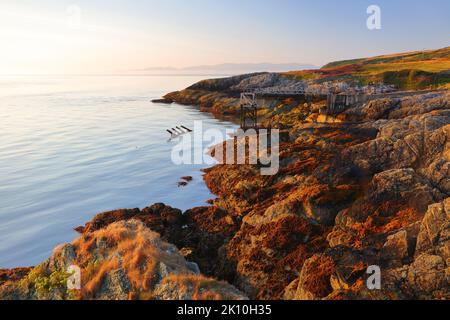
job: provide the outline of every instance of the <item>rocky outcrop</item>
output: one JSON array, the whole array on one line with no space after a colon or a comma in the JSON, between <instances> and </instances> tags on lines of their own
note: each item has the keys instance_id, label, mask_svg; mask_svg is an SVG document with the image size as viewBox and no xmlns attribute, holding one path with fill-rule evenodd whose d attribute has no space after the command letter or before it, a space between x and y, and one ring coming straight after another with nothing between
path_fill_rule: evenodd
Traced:
<instances>
[{"instance_id":1,"label":"rocky outcrop","mask_svg":"<svg viewBox=\"0 0 450 320\"><path fill-rule=\"evenodd\" d=\"M186 89L182 91L170 93L164 96L164 99L176 102L185 105L198 105L201 111L212 113L217 116L228 116L232 115L237 116L238 112L239 101L238 97L220 92L201 90Z\"/></svg>"},{"instance_id":2,"label":"rocky outcrop","mask_svg":"<svg viewBox=\"0 0 450 320\"><path fill-rule=\"evenodd\" d=\"M246 297L231 285L200 275L198 267L195 263L187 262L175 246L164 242L157 233L150 230L141 221L133 220L114 222L98 230L86 232L77 240L72 243L57 247L52 255L47 261L31 270L18 281L12 278L0 286L0 299L84 299L107 300L149 299L246 299ZM72 276L70 266L76 266L80 269L81 281L80 290L68 286L68 281Z\"/></svg>"},{"instance_id":3,"label":"rocky outcrop","mask_svg":"<svg viewBox=\"0 0 450 320\"><path fill-rule=\"evenodd\" d=\"M203 277L197 276L169 276L164 279L154 292L155 298L159 300L248 300L242 293L232 286L224 282L221 282Z\"/></svg>"},{"instance_id":4,"label":"rocky outcrop","mask_svg":"<svg viewBox=\"0 0 450 320\"><path fill-rule=\"evenodd\" d=\"M122 221L137 220L142 222L149 228L154 231L159 233L164 240L175 245L182 251L184 256L192 261L196 261L205 275L215 275L215 268L220 268L219 257L219 250L232 236L238 230L240 223L239 217L235 217L223 209L216 206L192 208L184 213L179 210L163 204L159 203L143 209L144 210L135 209L129 210L125 209L102 213L96 216L83 227L76 228L83 234L88 234L106 227L110 224L115 222Z\"/></svg>"},{"instance_id":5,"label":"rocky outcrop","mask_svg":"<svg viewBox=\"0 0 450 320\"><path fill-rule=\"evenodd\" d=\"M0 285L2 285L6 283L7 282L14 282L19 281L26 277L32 269L31 267L27 267L29 268L25 268L5 269L0 269Z\"/></svg>"},{"instance_id":6,"label":"rocky outcrop","mask_svg":"<svg viewBox=\"0 0 450 320\"><path fill-rule=\"evenodd\" d=\"M251 297L263 299L283 298L288 299L406 299L411 298L430 299L449 297L443 275L447 272L445 250L429 232L426 236L421 225L429 219L430 211L442 212L443 204L449 196L449 119L448 103L450 96L444 92L419 95L403 96L369 102L337 116L343 123L305 123L297 116L303 108L295 106L295 101L281 102L288 105L276 120L288 125L289 139L280 146L281 170L276 176L264 178L256 174L252 166L217 166L208 170L205 179L211 190L219 196L213 203L243 218L240 228L220 252L228 279ZM382 290L368 290L366 283L368 266L380 266L384 280ZM436 213L441 226L449 218ZM419 260L420 249L428 246L434 250L424 250ZM321 108L315 108L310 111L312 115ZM357 123L345 123L350 118Z\"/></svg>"},{"instance_id":7,"label":"rocky outcrop","mask_svg":"<svg viewBox=\"0 0 450 320\"><path fill-rule=\"evenodd\" d=\"M387 238L381 250L347 248L343 247L337 247L325 250L325 254L317 254L304 262L298 279L294 280L285 290L284 298L289 299L309 300L322 299L448 299L450 285L448 255L450 244L445 233L450 223L450 210L446 207L450 202L450 197L443 202L431 205L422 221L401 228ZM366 284L367 276L365 272L368 265L376 265L381 267L381 290L369 290ZM431 237L440 244L431 246L429 230L439 225L437 233L432 232Z\"/></svg>"},{"instance_id":8,"label":"rocky outcrop","mask_svg":"<svg viewBox=\"0 0 450 320\"><path fill-rule=\"evenodd\" d=\"M244 82L248 82L248 79L257 78L267 78L265 77L271 78L273 74L267 73L250 73L252 74L247 74L217 79L203 80L195 84L194 84L187 88L189 90L203 91L220 92L226 92L233 91L232 87L233 88Z\"/></svg>"},{"instance_id":9,"label":"rocky outcrop","mask_svg":"<svg viewBox=\"0 0 450 320\"><path fill-rule=\"evenodd\" d=\"M266 101L261 110L261 121L281 130L280 169L274 176L260 176L260 165L217 165L206 170L204 178L208 187L217 197L210 201L211 206L194 208L185 212L158 203L145 209L120 210L100 214L84 226L76 229L82 234L81 240L67 247L58 255L44 264L44 276L35 276L35 269L17 273L17 279L26 284L25 288L16 286L14 281L0 283L3 296L36 298L36 287L57 287L64 275L52 271L67 268L67 261L75 260L84 268L93 268L95 276L82 297L97 298L205 299L212 297L243 298L242 294L228 284L203 277L207 276L227 281L253 299L449 299L450 249L449 243L450 149L450 93L441 91L422 94L407 92L378 99L350 107L330 117L322 112L326 101L309 102L287 99ZM167 100L199 105L201 109L219 115L235 115L239 107L236 92L263 87L305 85L319 90L335 86L337 91L349 85L330 80L309 82L287 75L265 73L202 81L185 90L166 95ZM108 239L99 236L108 229L132 225L157 243L157 252L170 250L170 261L160 258L143 260L155 262L152 270L143 274L135 266L113 258L112 252L119 252L124 257L136 248L125 249L125 244L115 247ZM379 267L381 274L381 290L370 290L367 284L369 266ZM101 259L108 257L104 274L81 258L84 251ZM51 297L66 297L63 289ZM136 252L133 256L138 260L147 254ZM149 230L160 233L159 239Z\"/></svg>"},{"instance_id":10,"label":"rocky outcrop","mask_svg":"<svg viewBox=\"0 0 450 320\"><path fill-rule=\"evenodd\" d=\"M417 242L416 255L425 253L438 255L448 262L450 258L450 215L450 198L447 198L444 202L435 204L430 206L421 224Z\"/></svg>"}]
</instances>

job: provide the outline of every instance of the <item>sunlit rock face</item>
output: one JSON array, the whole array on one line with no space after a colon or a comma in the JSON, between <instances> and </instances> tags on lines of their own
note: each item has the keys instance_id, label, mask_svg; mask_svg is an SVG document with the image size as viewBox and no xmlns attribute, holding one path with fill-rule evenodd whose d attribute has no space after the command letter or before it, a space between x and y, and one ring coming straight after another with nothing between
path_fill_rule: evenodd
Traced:
<instances>
[{"instance_id":1,"label":"sunlit rock face","mask_svg":"<svg viewBox=\"0 0 450 320\"><path fill-rule=\"evenodd\" d=\"M445 237L433 238L446 231L439 229L426 236L424 229L433 230L430 212L449 211L444 205L448 201L450 177L450 95L446 90L421 94L409 93L377 99L345 109L332 117L320 113L326 102L315 101L308 105L301 101L290 99L261 103L261 122L280 128L288 133L288 139L282 143L280 150L281 171L274 177L260 177L253 166L217 166L206 171L205 179L209 187L218 197L213 203L240 220L240 228L220 250L222 267L216 274L226 278L252 297L264 299L392 299L449 297L447 290L448 257ZM269 74L262 74L240 79L223 91L209 91L209 98L223 95L233 99L226 91L232 87L242 90L257 86L289 85L288 80ZM366 270L369 265L379 265L386 280L381 291L369 291L366 285ZM214 110L234 110L217 101L225 101L222 96L211 104ZM448 215L438 214L439 225L445 226L449 223ZM195 91L179 93L191 97L205 94ZM316 289L308 283L318 283Z\"/></svg>"},{"instance_id":2,"label":"sunlit rock face","mask_svg":"<svg viewBox=\"0 0 450 320\"><path fill-rule=\"evenodd\" d=\"M55 270L73 260L89 270L90 256L107 262L104 273L94 267L82 297L93 298L132 298L181 299L214 297L272 299L450 299L449 291L450 159L450 93L443 91L424 94L407 93L377 99L349 107L331 116L322 112L327 101L299 101L293 98L264 101L261 108L261 124L280 129L283 138L280 142L280 170L274 176L261 176L259 165L217 165L205 171L204 181L216 197L208 207L194 208L185 212L157 203L145 209L121 210L101 214L79 229L82 237L45 263L44 270ZM291 86L296 80L283 76L263 73L201 82L185 90L166 95L166 100L198 105L202 110L221 115L236 115L239 107L236 92L254 87ZM26 289L16 286L14 281L2 285L2 296L36 298L37 294L31 282L35 273L22 270L15 277L25 279ZM381 290L368 290L367 281L368 266L378 266L382 274ZM112 230L120 231L126 237L117 239L108 233ZM338 83L323 82L315 85L325 88ZM227 284L198 275L199 270L203 275L227 281ZM136 269L136 263L146 262L143 269ZM126 241L128 233L133 239L132 244Z\"/></svg>"},{"instance_id":3,"label":"sunlit rock face","mask_svg":"<svg viewBox=\"0 0 450 320\"><path fill-rule=\"evenodd\" d=\"M53 255L45 262L21 275L21 281L15 281L11 278L0 286L0 298L5 299L85 299L108 300L147 299L166 300L247 299L242 293L229 284L202 276L197 264L187 261L180 253L176 247L163 241L158 234L150 230L140 221L131 219L127 221L114 222L96 231L84 233L79 239L70 244L63 245L55 248ZM80 290L74 290L67 285L67 281L71 275L67 271L69 267L75 265L81 269L81 285Z\"/></svg>"}]
</instances>

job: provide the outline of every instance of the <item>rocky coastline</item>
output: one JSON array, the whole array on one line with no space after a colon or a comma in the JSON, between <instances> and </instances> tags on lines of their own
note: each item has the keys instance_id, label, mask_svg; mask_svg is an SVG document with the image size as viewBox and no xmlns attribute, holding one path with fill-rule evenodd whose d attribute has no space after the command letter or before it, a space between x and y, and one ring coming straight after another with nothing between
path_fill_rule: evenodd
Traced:
<instances>
[{"instance_id":1,"label":"rocky coastline","mask_svg":"<svg viewBox=\"0 0 450 320\"><path fill-rule=\"evenodd\" d=\"M319 113L323 100L309 105L293 99L263 101L262 122L287 132L289 139L281 145L281 171L274 177L261 177L253 166L216 166L206 171L205 180L208 186L219 197L214 202L215 206L223 209L239 221L239 229L220 251L222 264L214 275L227 280L242 290L251 298L268 299L444 299L450 298L449 257L450 244L448 235L450 224L450 93L446 90L422 93L414 91L377 99L348 109L332 116L325 116ZM232 91L211 92L210 81L166 96L178 103L193 103L214 114L233 113L229 105L237 105ZM367 267L373 265L380 266L384 280L382 290L371 291L366 288ZM251 75L247 83L269 81L273 76Z\"/></svg>"},{"instance_id":2,"label":"rocky coastline","mask_svg":"<svg viewBox=\"0 0 450 320\"><path fill-rule=\"evenodd\" d=\"M311 300L382 299L450 299L450 92L445 90L422 93L413 92L381 98L347 108L333 115L321 114L325 101L303 101L292 98L280 99L268 98L261 102L260 123L282 130L286 137L280 145L280 171L274 176L261 176L257 165L218 165L205 170L204 179L209 189L217 196L209 206L194 208L185 212L162 204L156 204L144 209L120 210L99 214L84 226L77 228L80 238L73 243L56 248L49 260L34 268L0 271L0 299L263 299ZM163 101L199 106L201 110L219 116L232 116L238 113L238 92L258 87L291 86L300 81L283 74L260 73L228 78L202 81L184 90L167 94ZM74 293L64 287L65 269L70 264L79 265L82 271L83 290ZM382 286L380 290L369 290L366 285L368 266L379 266L382 272ZM342 81L334 79L316 81L311 85L329 87Z\"/></svg>"}]
</instances>

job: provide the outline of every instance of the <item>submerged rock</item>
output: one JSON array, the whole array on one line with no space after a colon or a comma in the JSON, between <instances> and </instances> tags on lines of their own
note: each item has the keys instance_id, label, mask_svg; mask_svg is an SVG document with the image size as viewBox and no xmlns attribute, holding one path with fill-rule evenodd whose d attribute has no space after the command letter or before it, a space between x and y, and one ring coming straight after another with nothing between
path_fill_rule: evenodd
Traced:
<instances>
[{"instance_id":1,"label":"submerged rock","mask_svg":"<svg viewBox=\"0 0 450 320\"><path fill-rule=\"evenodd\" d=\"M170 104L172 104L174 101L170 99L166 98L162 98L160 99L154 99L150 102L155 103Z\"/></svg>"}]
</instances>

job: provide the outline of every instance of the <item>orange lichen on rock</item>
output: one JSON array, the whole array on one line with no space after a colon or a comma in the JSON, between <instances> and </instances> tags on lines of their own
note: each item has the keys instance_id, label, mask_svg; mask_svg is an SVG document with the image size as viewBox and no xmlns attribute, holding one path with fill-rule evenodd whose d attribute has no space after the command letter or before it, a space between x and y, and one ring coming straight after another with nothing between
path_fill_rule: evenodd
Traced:
<instances>
[{"instance_id":1,"label":"orange lichen on rock","mask_svg":"<svg viewBox=\"0 0 450 320\"><path fill-rule=\"evenodd\" d=\"M105 276L113 270L122 269L125 273L130 284L134 291L138 292L151 290L154 283L155 271L158 261L164 261L165 264L175 267L184 263L184 259L180 256L165 253L171 246L163 243L160 239L158 234L152 232L141 223L132 222L124 222L114 223L103 229L84 235L73 244L77 257L77 263L84 268L89 268L94 256L96 261L94 270L91 269L87 274L91 277L84 280L85 284L82 289L89 295L95 295L104 281Z\"/></svg>"},{"instance_id":2,"label":"orange lichen on rock","mask_svg":"<svg viewBox=\"0 0 450 320\"><path fill-rule=\"evenodd\" d=\"M331 276L335 271L335 264L332 258L322 255L315 255L304 263L299 280L299 287L297 293L297 299L312 299L323 298L329 295L333 291L330 280Z\"/></svg>"},{"instance_id":3,"label":"orange lichen on rock","mask_svg":"<svg viewBox=\"0 0 450 320\"><path fill-rule=\"evenodd\" d=\"M367 218L364 222L356 223L352 227L356 233L357 237L361 239L367 237L371 235L380 234L386 234L400 229L419 221L422 217L417 211L412 208L407 208L398 212L395 215L386 217L381 216L379 213L375 213L367 217Z\"/></svg>"},{"instance_id":4,"label":"orange lichen on rock","mask_svg":"<svg viewBox=\"0 0 450 320\"><path fill-rule=\"evenodd\" d=\"M6 298L11 297L28 297L38 299L102 299L115 300L138 299L182 299L186 298L195 299L212 298L245 299L246 297L231 285L201 275L197 265L191 262L187 262L175 246L163 241L158 234L147 228L141 221L133 220L112 223L102 229L84 234L71 244L58 247L46 262L31 270L28 276L7 291L0 290L0 294L9 294ZM70 274L65 273L66 268L75 265L81 269L81 290L72 291L67 289L65 282ZM187 286L188 281L197 285Z\"/></svg>"},{"instance_id":5,"label":"orange lichen on rock","mask_svg":"<svg viewBox=\"0 0 450 320\"><path fill-rule=\"evenodd\" d=\"M238 300L245 299L240 292L227 283L218 281L213 279L201 276L183 275L171 275L165 278L164 278L159 287L155 292L156 295L165 300Z\"/></svg>"}]
</instances>

